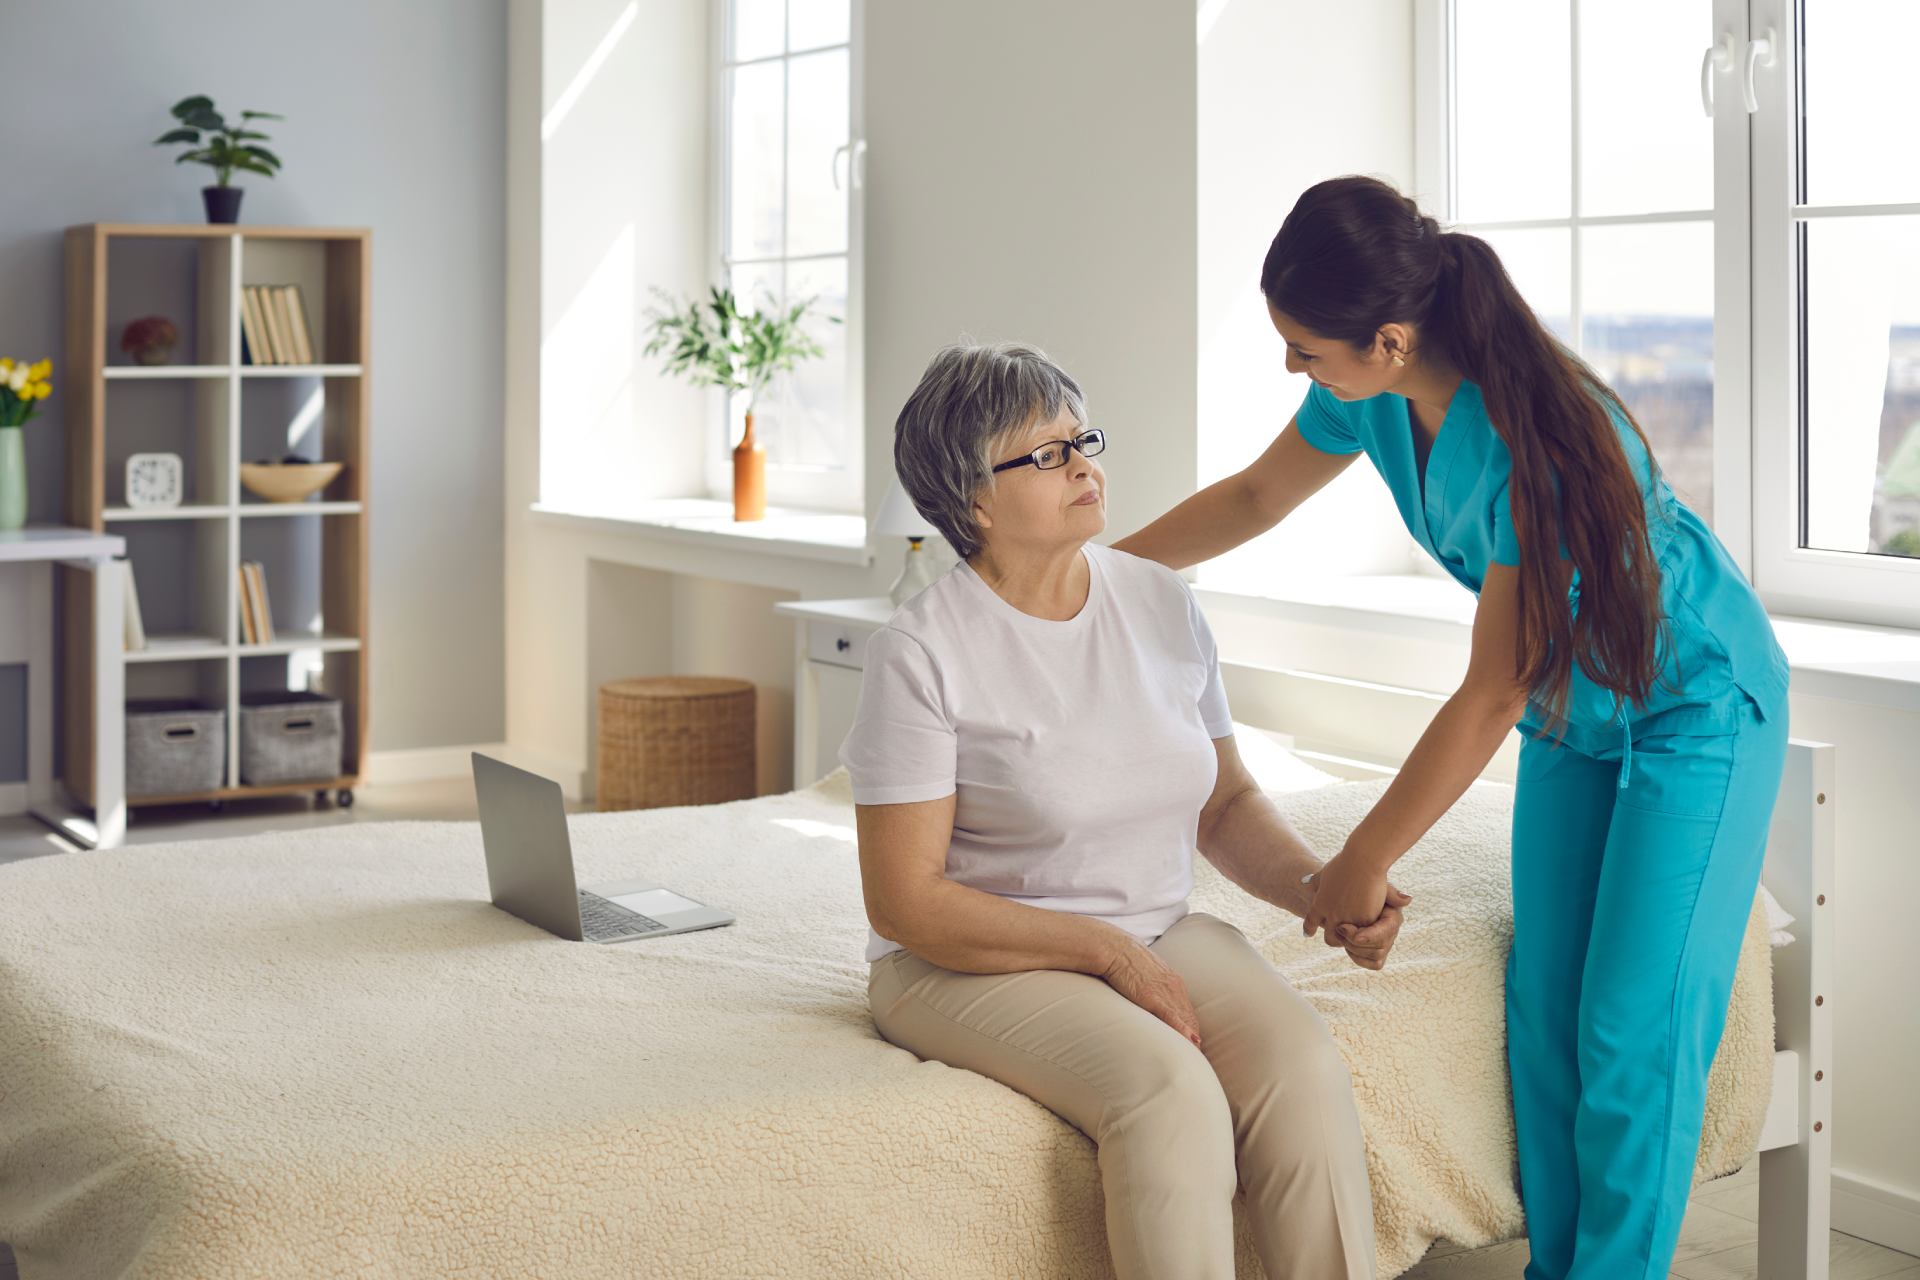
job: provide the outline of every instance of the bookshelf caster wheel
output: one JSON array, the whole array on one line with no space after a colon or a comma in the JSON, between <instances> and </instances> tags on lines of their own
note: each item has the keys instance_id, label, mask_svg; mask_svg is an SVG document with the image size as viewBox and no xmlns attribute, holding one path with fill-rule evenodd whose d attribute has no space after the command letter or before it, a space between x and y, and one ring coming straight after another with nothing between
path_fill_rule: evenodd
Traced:
<instances>
[{"instance_id":1,"label":"bookshelf caster wheel","mask_svg":"<svg viewBox=\"0 0 1920 1280\"><path fill-rule=\"evenodd\" d=\"M316 807L322 806L327 802L329 792L323 788L315 791L313 797L313 802Z\"/></svg>"},{"instance_id":2,"label":"bookshelf caster wheel","mask_svg":"<svg viewBox=\"0 0 1920 1280\"><path fill-rule=\"evenodd\" d=\"M210 812L218 813L223 811L225 807L225 802L221 800L213 800L207 802L207 806Z\"/></svg>"},{"instance_id":3,"label":"bookshelf caster wheel","mask_svg":"<svg viewBox=\"0 0 1920 1280\"><path fill-rule=\"evenodd\" d=\"M336 793L336 802L339 808L352 808L354 801L354 794L352 790L343 788Z\"/></svg>"}]
</instances>

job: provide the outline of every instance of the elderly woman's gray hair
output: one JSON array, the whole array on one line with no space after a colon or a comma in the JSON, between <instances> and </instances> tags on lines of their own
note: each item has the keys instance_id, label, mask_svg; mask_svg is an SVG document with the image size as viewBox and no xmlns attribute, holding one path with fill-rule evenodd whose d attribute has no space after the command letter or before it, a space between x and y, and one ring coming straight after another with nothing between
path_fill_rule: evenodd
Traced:
<instances>
[{"instance_id":1,"label":"elderly woman's gray hair","mask_svg":"<svg viewBox=\"0 0 1920 1280\"><path fill-rule=\"evenodd\" d=\"M1065 408L1082 428L1087 420L1083 393L1076 381L1040 350L1019 343L961 344L945 347L933 357L896 420L894 455L896 472L909 499L963 559L974 555L983 543L973 512L975 497L995 481L991 469L996 451L1037 421L1051 421Z\"/></svg>"}]
</instances>

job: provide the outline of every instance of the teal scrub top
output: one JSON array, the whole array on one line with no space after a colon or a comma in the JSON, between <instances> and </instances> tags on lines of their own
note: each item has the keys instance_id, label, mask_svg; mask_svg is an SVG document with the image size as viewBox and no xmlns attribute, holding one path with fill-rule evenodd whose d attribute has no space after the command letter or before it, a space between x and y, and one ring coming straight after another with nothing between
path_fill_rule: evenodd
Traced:
<instances>
[{"instance_id":1,"label":"teal scrub top","mask_svg":"<svg viewBox=\"0 0 1920 1280\"><path fill-rule=\"evenodd\" d=\"M1764 609L1742 573L1710 529L1675 496L1624 417L1610 403L1607 408L1646 499L1650 540L1662 577L1662 601L1669 624L1662 632L1659 679L1644 708L1622 703L1574 664L1563 735L1574 748L1602 755L1646 733L1728 733L1753 710L1766 719L1784 713L1789 670ZM1392 393L1344 402L1316 383L1295 417L1300 434L1315 448L1332 455L1365 452L1384 479L1413 537L1460 583L1478 595L1490 564L1518 565L1521 557L1507 494L1512 458L1488 419L1479 387L1464 380L1452 400L1428 456L1424 481L1418 473L1408 400ZM1544 708L1530 700L1519 727L1539 733L1552 723ZM1578 610L1578 574L1569 591L1569 608Z\"/></svg>"}]
</instances>

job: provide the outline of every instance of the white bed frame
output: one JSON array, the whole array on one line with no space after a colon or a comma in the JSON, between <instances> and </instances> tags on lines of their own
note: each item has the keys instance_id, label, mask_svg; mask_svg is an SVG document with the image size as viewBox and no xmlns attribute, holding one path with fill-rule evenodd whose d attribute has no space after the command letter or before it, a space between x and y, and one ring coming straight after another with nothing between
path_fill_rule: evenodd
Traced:
<instances>
[{"instance_id":1,"label":"white bed frame","mask_svg":"<svg viewBox=\"0 0 1920 1280\"><path fill-rule=\"evenodd\" d=\"M1758 1274L1761 1280L1828 1280L1831 1183L1833 925L1828 900L1833 890L1835 797L1832 745L1792 739L1770 829L1763 882L1794 920L1792 943L1772 949L1776 1050L1771 1102L1759 1141ZM1236 720L1288 737L1296 753L1329 773L1356 779L1390 776L1437 708L1444 695L1297 671L1222 664ZM1516 743L1508 742L1487 773L1497 780L1511 779Z\"/></svg>"}]
</instances>

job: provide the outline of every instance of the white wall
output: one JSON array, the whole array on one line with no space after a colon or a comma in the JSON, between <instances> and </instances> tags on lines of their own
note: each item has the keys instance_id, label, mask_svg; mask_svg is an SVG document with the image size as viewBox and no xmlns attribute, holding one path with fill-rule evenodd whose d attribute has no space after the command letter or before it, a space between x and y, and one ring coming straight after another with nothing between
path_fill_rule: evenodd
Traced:
<instances>
[{"instance_id":1,"label":"white wall","mask_svg":"<svg viewBox=\"0 0 1920 1280\"><path fill-rule=\"evenodd\" d=\"M872 0L867 6L867 456L869 477L891 477L891 422L937 346L962 338L1028 341L1045 349L1083 384L1092 420L1109 431L1109 536L1131 532L1191 492L1195 473L1196 72L1191 13L1178 5L1126 5L1123 19L1103 0L973 0ZM869 485L870 511L885 490L877 480Z\"/></svg>"},{"instance_id":2,"label":"white wall","mask_svg":"<svg viewBox=\"0 0 1920 1280\"><path fill-rule=\"evenodd\" d=\"M540 58L543 227L539 286L541 398L540 487L543 502L577 512L618 513L634 498L696 493L704 489L702 437L709 425L706 394L663 374L657 358L645 356L644 310L653 305L652 286L678 296L705 295L709 246L706 192L709 164L705 119L708 88L708 5L687 0L566 0L545 5Z\"/></svg>"},{"instance_id":3,"label":"white wall","mask_svg":"<svg viewBox=\"0 0 1920 1280\"><path fill-rule=\"evenodd\" d=\"M1247 465L1279 434L1304 396L1309 380L1288 374L1258 286L1260 269L1271 240L1300 193L1320 180L1351 173L1373 174L1409 191L1414 174L1412 0L1354 0L1337 6L1303 0L1201 0L1198 51L1198 417L1198 479L1203 486ZM1318 498L1269 534L1199 568L1200 582L1259 590L1275 578L1407 572L1410 541L1385 485L1370 467L1353 465Z\"/></svg>"}]
</instances>

